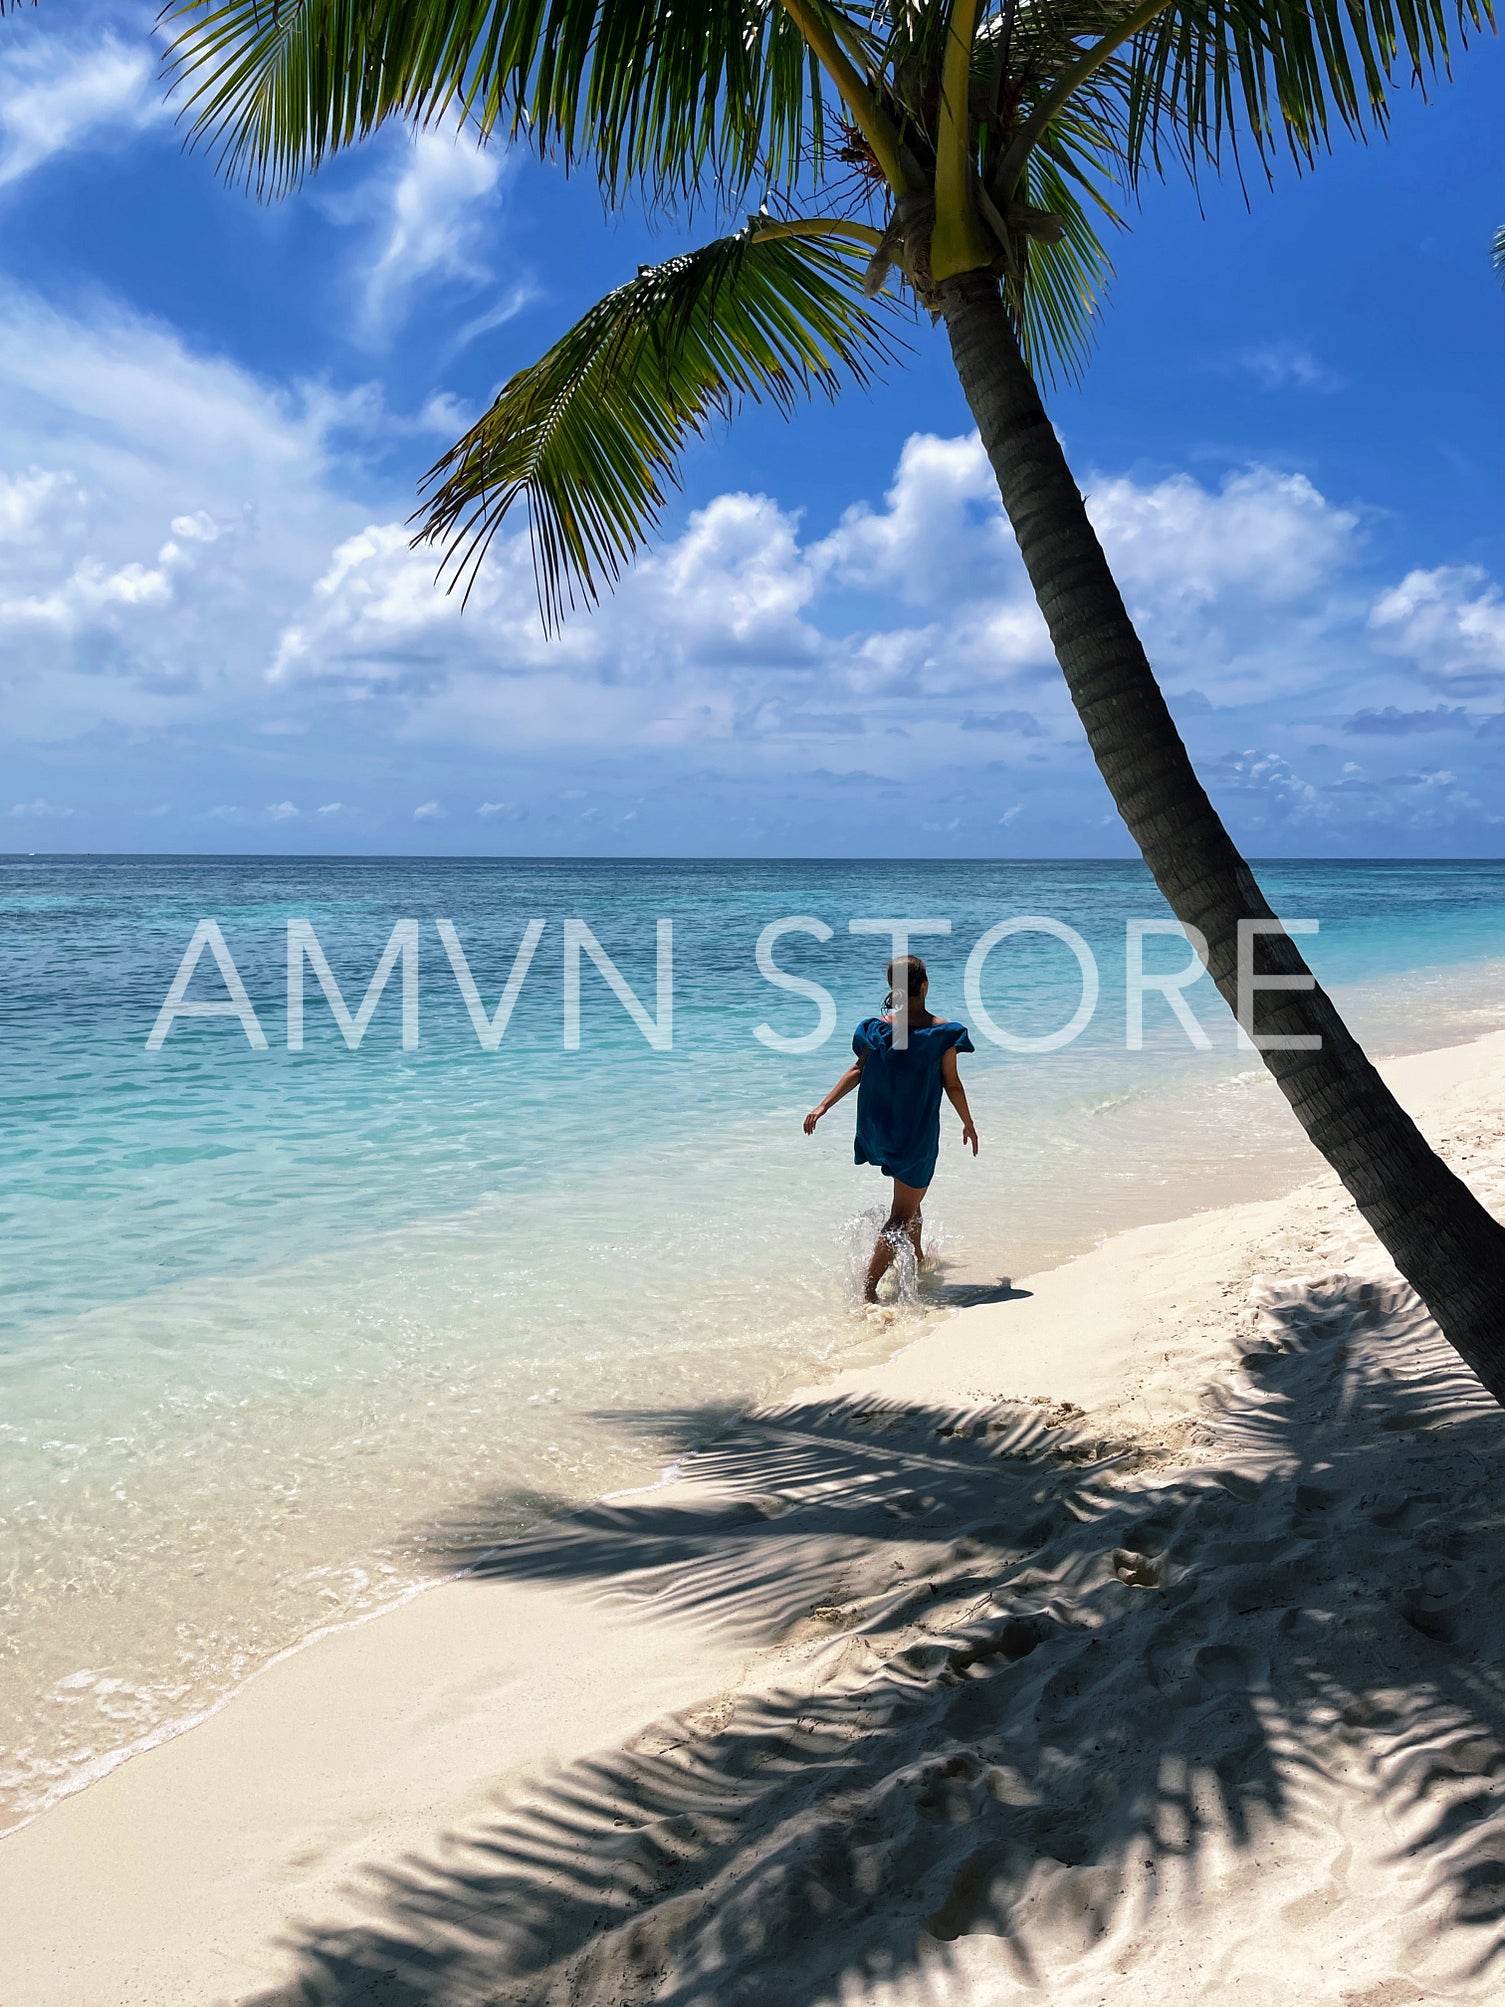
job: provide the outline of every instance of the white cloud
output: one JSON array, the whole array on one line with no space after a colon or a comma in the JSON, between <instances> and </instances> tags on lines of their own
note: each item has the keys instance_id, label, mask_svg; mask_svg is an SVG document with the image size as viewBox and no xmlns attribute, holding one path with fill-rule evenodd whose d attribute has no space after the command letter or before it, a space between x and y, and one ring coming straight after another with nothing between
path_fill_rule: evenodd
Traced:
<instances>
[{"instance_id":1,"label":"white cloud","mask_svg":"<svg viewBox=\"0 0 1505 2007\"><path fill-rule=\"evenodd\" d=\"M799 547L794 520L766 497L725 493L691 516L683 534L638 565L633 597L648 602L641 612L657 616L679 647L705 663L744 662L791 664L811 659L820 639L802 616L816 589L816 571Z\"/></svg>"},{"instance_id":2,"label":"white cloud","mask_svg":"<svg viewBox=\"0 0 1505 2007\"><path fill-rule=\"evenodd\" d=\"M1094 476L1087 484L1088 510L1125 592L1142 596L1152 615L1245 593L1270 604L1294 600L1328 582L1354 556L1358 517L1330 503L1305 476L1256 466L1231 475L1214 492L1183 473L1146 486L1127 477ZM812 549L811 560L824 577L926 607L988 601L993 644L1014 654L1044 650L1045 635L999 503L991 469L977 436L950 439L914 434L906 444L883 512L862 504L848 510L837 530Z\"/></svg>"},{"instance_id":3,"label":"white cloud","mask_svg":"<svg viewBox=\"0 0 1505 2007\"><path fill-rule=\"evenodd\" d=\"M463 615L458 598L435 588L433 554L413 551L400 524L370 524L337 548L305 608L281 634L270 675L287 690L329 687L352 699L401 701L406 736L511 748L567 745L651 749L718 743L746 748L919 735L919 746L887 748L890 768L947 742L957 757L975 757L979 719L1031 717L1040 740L1076 739L1045 632L977 440L915 436L906 445L883 507L854 506L827 537L804 542L797 518L766 497L725 493L690 515L680 533L642 559L605 604L546 642L537 623L526 535L521 527L497 538ZM1121 477L1094 482L1089 505L1151 646L1174 667L1188 657L1220 699L1311 680L1303 648L1331 617L1330 598L1356 547L1357 517L1330 504L1306 478L1254 467L1211 490L1183 475L1146 486Z\"/></svg>"},{"instance_id":4,"label":"white cloud","mask_svg":"<svg viewBox=\"0 0 1505 2007\"><path fill-rule=\"evenodd\" d=\"M449 392L437 392L428 398L412 424L415 431L443 436L449 440L454 440L470 426L476 415Z\"/></svg>"},{"instance_id":5,"label":"white cloud","mask_svg":"<svg viewBox=\"0 0 1505 2007\"><path fill-rule=\"evenodd\" d=\"M647 752L718 745L752 767L821 742L846 742L879 772L929 757L978 758L980 720L1029 713L1040 728L1036 755L1078 734L977 439L911 438L881 507L854 506L827 537L806 539L797 516L765 496L720 494L641 560L606 603L546 639L539 623L523 525L497 538L467 607L435 584L435 553L410 549L408 528L352 504L336 441L370 416L360 394L282 392L118 309L72 320L21 294L0 292L0 389L9 421L0 463L0 642L11 662L4 721L13 737L52 738L116 723L146 729L232 719L255 733L306 734L323 707L360 705L385 738L521 751ZM1094 482L1091 506L1154 649L1196 656L1197 682L1225 698L1230 677L1271 674L1255 643L1287 658L1295 609L1348 561L1355 521L1302 478L1254 468L1212 491L1183 476L1146 486L1121 478ZM1299 681L1300 661L1273 672ZM1232 642L1217 626L1233 610Z\"/></svg>"},{"instance_id":6,"label":"white cloud","mask_svg":"<svg viewBox=\"0 0 1505 2007\"><path fill-rule=\"evenodd\" d=\"M906 441L881 513L863 502L849 509L834 532L815 547L811 557L819 569L840 584L881 591L912 604L929 605L960 592L967 600L1021 587L1022 576L1012 538L1001 514L994 477L977 435L948 439L918 433Z\"/></svg>"},{"instance_id":7,"label":"white cloud","mask_svg":"<svg viewBox=\"0 0 1505 2007\"><path fill-rule=\"evenodd\" d=\"M498 539L467 606L435 582L435 555L411 550L407 531L398 524L370 525L336 549L304 615L284 629L269 673L276 684L293 690L332 684L347 696L398 695L410 703L409 731L424 737L481 730L490 743L667 743L732 733L738 716L738 691L782 670L818 676L824 640L801 616L817 582L799 547L794 522L764 498L727 494L691 516L681 535L646 559L595 615L574 619L551 641L539 626L526 534L521 529Z\"/></svg>"},{"instance_id":8,"label":"white cloud","mask_svg":"<svg viewBox=\"0 0 1505 2007\"><path fill-rule=\"evenodd\" d=\"M85 559L54 589L43 594L0 600L0 629L7 623L42 622L72 634L87 626L102 626L101 616L116 608L161 607L172 598L172 585L164 572L133 561L112 571L95 559Z\"/></svg>"},{"instance_id":9,"label":"white cloud","mask_svg":"<svg viewBox=\"0 0 1505 2007\"><path fill-rule=\"evenodd\" d=\"M201 509L189 515L175 516L169 524L174 536L191 541L211 543L217 541L221 533L220 528L209 514Z\"/></svg>"},{"instance_id":10,"label":"white cloud","mask_svg":"<svg viewBox=\"0 0 1505 2007\"><path fill-rule=\"evenodd\" d=\"M1094 476L1087 484L1088 510L1153 658L1168 673L1191 667L1222 702L1312 682L1311 655L1332 653L1328 628L1334 618L1350 618L1340 583L1359 552L1359 517L1330 503L1306 477L1257 466L1232 474L1214 490L1183 474L1148 484L1121 476ZM883 511L859 504L808 556L824 582L882 594L935 615L921 626L885 625L856 647L852 686L863 695L984 696L991 711L1010 676L1055 682L1054 654L997 499L991 471L977 437L945 440L917 434L907 442Z\"/></svg>"},{"instance_id":11,"label":"white cloud","mask_svg":"<svg viewBox=\"0 0 1505 2007\"><path fill-rule=\"evenodd\" d=\"M1238 368L1255 379L1260 388L1274 392L1293 390L1330 394L1342 388L1345 380L1321 362L1306 344L1288 340L1273 340L1242 349L1233 359Z\"/></svg>"},{"instance_id":12,"label":"white cloud","mask_svg":"<svg viewBox=\"0 0 1505 2007\"><path fill-rule=\"evenodd\" d=\"M339 493L326 413L299 396L278 391L221 359L196 353L166 328L107 304L73 316L0 285L0 400L7 420L0 450L0 653L5 661L4 722L12 738L70 738L102 725L159 728L213 715L265 724L265 670L289 607L301 603L333 545L360 525L361 513Z\"/></svg>"},{"instance_id":13,"label":"white cloud","mask_svg":"<svg viewBox=\"0 0 1505 2007\"><path fill-rule=\"evenodd\" d=\"M14 804L10 811L12 817L25 818L50 818L71 816L74 812L71 807L57 807L42 797L29 802Z\"/></svg>"},{"instance_id":14,"label":"white cloud","mask_svg":"<svg viewBox=\"0 0 1505 2007\"><path fill-rule=\"evenodd\" d=\"M1037 832L1085 782L1081 739L977 440L911 438L882 502L853 506L824 537L770 497L726 492L684 517L601 606L544 637L523 524L498 537L467 607L435 585L435 553L410 549L403 487L384 501L340 448L379 408L363 390L280 390L118 308L71 317L0 286L0 661L0 721L9 749L64 737L163 749L162 760L192 760L196 743L277 744L277 781L255 766L226 768L218 787L262 808L196 811L236 830L381 825L333 800L354 749L406 764L419 807L387 815L447 828L454 800L492 829L590 814L616 828L629 804L593 782L587 807L560 806L558 781L609 761L649 776L686 757L715 768L718 811L734 785L890 788L941 769L1002 765L971 828L995 830L1016 809ZM1328 679L1331 715L1412 716L1419 680L1499 675L1505 656L1505 602L1480 572L1413 573L1375 605L1349 581L1362 554L1359 520L1301 476L1252 467L1212 487L1182 475L1150 482L1098 476L1089 504L1159 670L1215 700L1177 710L1203 739L1229 703L1278 705L1279 730L1216 769L1216 783L1243 812L1317 818L1388 802L1418 816L1458 813L1462 791L1435 778L1381 780L1308 763L1283 730ZM926 802L941 834L971 813L948 780ZM552 797L530 791L528 770L553 760ZM49 785L41 770L10 784L21 803ZM1467 781L1467 751L1447 745L1452 770ZM162 799L160 761L141 798Z\"/></svg>"},{"instance_id":15,"label":"white cloud","mask_svg":"<svg viewBox=\"0 0 1505 2007\"><path fill-rule=\"evenodd\" d=\"M1505 599L1496 585L1476 565L1412 571L1376 601L1370 617L1370 626L1385 647L1413 661L1428 681L1461 695L1493 695L1505 688Z\"/></svg>"},{"instance_id":16,"label":"white cloud","mask_svg":"<svg viewBox=\"0 0 1505 2007\"><path fill-rule=\"evenodd\" d=\"M1238 795L1252 796L1265 808L1273 807L1283 816L1298 820L1320 818L1332 812L1316 786L1294 770L1289 761L1278 752L1248 748L1236 753L1230 752L1208 764L1207 775L1209 788L1217 802Z\"/></svg>"},{"instance_id":17,"label":"white cloud","mask_svg":"<svg viewBox=\"0 0 1505 2007\"><path fill-rule=\"evenodd\" d=\"M357 207L375 211L374 240L363 283L362 318L366 337L377 341L407 315L416 288L439 280L479 288L491 280L486 226L494 220L498 190L507 156L463 134L431 130L405 136L396 167L366 192ZM532 295L525 283L515 282L502 302L475 320L474 334L517 313Z\"/></svg>"},{"instance_id":18,"label":"white cloud","mask_svg":"<svg viewBox=\"0 0 1505 2007\"><path fill-rule=\"evenodd\" d=\"M1228 477L1214 494L1183 473L1145 488L1124 477L1094 480L1088 495L1089 512L1126 594L1145 593L1172 604L1208 603L1234 590L1270 604L1294 600L1327 582L1353 555L1358 516L1327 501L1306 477L1257 466Z\"/></svg>"},{"instance_id":19,"label":"white cloud","mask_svg":"<svg viewBox=\"0 0 1505 2007\"><path fill-rule=\"evenodd\" d=\"M128 46L110 32L90 43L55 35L19 37L0 56L0 187L15 184L54 157L108 137L140 131L167 115L155 74L155 55L149 46Z\"/></svg>"},{"instance_id":20,"label":"white cloud","mask_svg":"<svg viewBox=\"0 0 1505 2007\"><path fill-rule=\"evenodd\" d=\"M541 297L540 290L530 278L524 278L509 286L496 301L462 325L442 352L441 361L449 363L474 341L508 323Z\"/></svg>"},{"instance_id":21,"label":"white cloud","mask_svg":"<svg viewBox=\"0 0 1505 2007\"><path fill-rule=\"evenodd\" d=\"M267 677L274 685L312 676L334 678L363 688L380 681L409 680L414 662L412 643L437 624L459 620L459 603L435 591L433 564L414 559L408 534L399 524L370 525L335 548L328 568L313 586L311 617L284 629Z\"/></svg>"},{"instance_id":22,"label":"white cloud","mask_svg":"<svg viewBox=\"0 0 1505 2007\"><path fill-rule=\"evenodd\" d=\"M35 468L24 474L0 475L0 542L33 541L49 532L55 534L63 527L63 520L68 514L76 518L83 501L77 482L70 474Z\"/></svg>"}]
</instances>

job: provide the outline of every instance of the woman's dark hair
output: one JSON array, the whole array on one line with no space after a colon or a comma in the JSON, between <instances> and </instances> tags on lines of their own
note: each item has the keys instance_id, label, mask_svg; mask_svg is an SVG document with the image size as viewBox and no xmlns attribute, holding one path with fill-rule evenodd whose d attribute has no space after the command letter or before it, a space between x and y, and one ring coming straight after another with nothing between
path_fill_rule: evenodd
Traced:
<instances>
[{"instance_id":1,"label":"woman's dark hair","mask_svg":"<svg viewBox=\"0 0 1505 2007\"><path fill-rule=\"evenodd\" d=\"M886 979L890 986L884 1007L891 1010L895 1005L895 983L902 980L907 998L912 998L918 994L921 987L928 979L926 967L922 959L916 956L905 956L891 961L886 967Z\"/></svg>"}]
</instances>

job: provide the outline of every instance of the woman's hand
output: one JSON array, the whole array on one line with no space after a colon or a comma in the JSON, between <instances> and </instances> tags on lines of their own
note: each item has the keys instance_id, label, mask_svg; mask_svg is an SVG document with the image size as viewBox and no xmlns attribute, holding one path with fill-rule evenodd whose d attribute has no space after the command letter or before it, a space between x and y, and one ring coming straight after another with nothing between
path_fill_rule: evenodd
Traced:
<instances>
[{"instance_id":1,"label":"woman's hand","mask_svg":"<svg viewBox=\"0 0 1505 2007\"><path fill-rule=\"evenodd\" d=\"M803 1120L803 1132L808 1136L813 1134L820 1119L835 1105L858 1086L863 1062L859 1059L849 1067L823 1101L810 1111Z\"/></svg>"},{"instance_id":2,"label":"woman's hand","mask_svg":"<svg viewBox=\"0 0 1505 2007\"><path fill-rule=\"evenodd\" d=\"M979 1139L977 1131L972 1121L968 1118L963 1120L962 1139L964 1146L970 1143L971 1149L974 1157L978 1154L979 1146Z\"/></svg>"}]
</instances>

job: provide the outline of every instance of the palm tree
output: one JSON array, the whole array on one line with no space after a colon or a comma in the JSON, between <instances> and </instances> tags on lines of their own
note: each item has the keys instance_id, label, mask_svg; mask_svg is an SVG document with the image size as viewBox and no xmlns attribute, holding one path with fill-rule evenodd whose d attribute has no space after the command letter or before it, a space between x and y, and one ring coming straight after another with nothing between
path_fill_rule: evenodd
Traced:
<instances>
[{"instance_id":1,"label":"palm tree","mask_svg":"<svg viewBox=\"0 0 1505 2007\"><path fill-rule=\"evenodd\" d=\"M615 581L656 523L683 449L714 418L748 397L783 405L867 372L891 350L892 309L877 297L893 272L945 324L953 360L1094 758L1176 918L1203 940L1213 981L1236 1010L1241 922L1266 923L1264 972L1301 982L1263 1012L1264 1058L1304 1128L1463 1358L1505 1403L1505 1230L1429 1148L1312 978L1200 785L1104 557L1036 386L1078 368L1109 266L1103 240L1124 198L1172 169L1205 173L1241 156L1267 174L1282 153L1304 168L1339 130L1360 138L1383 129L1396 81L1425 83L1489 16L1490 0L177 0L169 64L198 137L219 145L225 170L274 195L387 120L465 122L480 138L507 132L569 168L592 167L609 204L633 198L676 212L759 206L740 228L629 278L519 374L429 475L419 534L441 548L450 582L467 583L513 504L527 504L542 611L550 624Z\"/></svg>"}]
</instances>

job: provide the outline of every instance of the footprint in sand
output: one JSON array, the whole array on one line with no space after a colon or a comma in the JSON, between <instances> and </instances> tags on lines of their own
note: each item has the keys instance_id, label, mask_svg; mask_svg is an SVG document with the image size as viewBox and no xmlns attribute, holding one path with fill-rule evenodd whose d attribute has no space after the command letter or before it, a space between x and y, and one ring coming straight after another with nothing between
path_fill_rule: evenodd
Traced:
<instances>
[{"instance_id":1,"label":"footprint in sand","mask_svg":"<svg viewBox=\"0 0 1505 2007\"><path fill-rule=\"evenodd\" d=\"M1257 1380L1266 1377L1279 1368L1290 1355L1285 1349L1272 1345L1260 1345L1245 1350L1238 1360L1243 1370Z\"/></svg>"},{"instance_id":2,"label":"footprint in sand","mask_svg":"<svg viewBox=\"0 0 1505 2007\"><path fill-rule=\"evenodd\" d=\"M1113 1552L1112 1567L1119 1580L1133 1587L1148 1589L1157 1589L1162 1586L1163 1576L1160 1562L1153 1557L1122 1547Z\"/></svg>"},{"instance_id":3,"label":"footprint in sand","mask_svg":"<svg viewBox=\"0 0 1505 2007\"><path fill-rule=\"evenodd\" d=\"M923 1818L938 1824L973 1824L989 1794L983 1765L975 1756L963 1751L922 1775L914 1801L915 1810Z\"/></svg>"},{"instance_id":4,"label":"footprint in sand","mask_svg":"<svg viewBox=\"0 0 1505 2007\"><path fill-rule=\"evenodd\" d=\"M1196 1652L1192 1661L1193 1671L1204 1684L1217 1693L1244 1692L1262 1683L1263 1668L1255 1655L1239 1646L1218 1644L1203 1647Z\"/></svg>"},{"instance_id":5,"label":"footprint in sand","mask_svg":"<svg viewBox=\"0 0 1505 2007\"><path fill-rule=\"evenodd\" d=\"M998 1849L981 1849L962 1865L939 1909L924 1921L928 1934L942 1942L951 1942L964 1935L1007 1935L1011 1889L1005 1855Z\"/></svg>"},{"instance_id":6,"label":"footprint in sand","mask_svg":"<svg viewBox=\"0 0 1505 2007\"><path fill-rule=\"evenodd\" d=\"M1424 1793L1440 1784L1471 1777L1498 1778L1505 1774L1505 1744L1490 1734L1466 1734L1450 1744L1427 1752L1425 1766L1416 1782L1417 1792Z\"/></svg>"},{"instance_id":7,"label":"footprint in sand","mask_svg":"<svg viewBox=\"0 0 1505 2007\"><path fill-rule=\"evenodd\" d=\"M1125 1878L1120 1868L1103 1866L1074 1866L1047 1859L1034 1871L1029 1891L1014 1909L1011 1934L1038 1947L1037 1955L1056 1960L1085 1956L1110 1930L1125 1892Z\"/></svg>"},{"instance_id":8,"label":"footprint in sand","mask_svg":"<svg viewBox=\"0 0 1505 2007\"><path fill-rule=\"evenodd\" d=\"M1432 1516L1436 1508L1445 1502L1443 1493L1434 1491L1385 1498L1376 1502L1367 1514L1372 1524L1385 1530L1409 1530L1422 1523Z\"/></svg>"},{"instance_id":9,"label":"footprint in sand","mask_svg":"<svg viewBox=\"0 0 1505 2007\"><path fill-rule=\"evenodd\" d=\"M1462 1630L1466 1608L1468 1583L1462 1572L1444 1560L1426 1566L1419 1582L1402 1592L1399 1605L1401 1613L1408 1625L1423 1636L1437 1643L1448 1644L1456 1642Z\"/></svg>"},{"instance_id":10,"label":"footprint in sand","mask_svg":"<svg viewBox=\"0 0 1505 2007\"><path fill-rule=\"evenodd\" d=\"M1456 1876L1458 1891L1454 1906L1454 1915L1460 1923L1482 1926L1498 1926L1505 1914L1505 1861L1490 1858L1472 1862Z\"/></svg>"},{"instance_id":11,"label":"footprint in sand","mask_svg":"<svg viewBox=\"0 0 1505 2007\"><path fill-rule=\"evenodd\" d=\"M1181 1623L1173 1622L1162 1626L1149 1638L1144 1651L1144 1662L1151 1686L1164 1697L1178 1699L1186 1697L1186 1689L1193 1676L1188 1654L1188 1643L1185 1628Z\"/></svg>"},{"instance_id":12,"label":"footprint in sand","mask_svg":"<svg viewBox=\"0 0 1505 2007\"><path fill-rule=\"evenodd\" d=\"M1351 1899L1349 1876L1353 1851L1351 1845L1343 1843L1329 1863L1325 1881L1318 1887L1284 1905L1280 1912L1282 1919L1294 1929L1303 1930L1318 1924Z\"/></svg>"}]
</instances>

